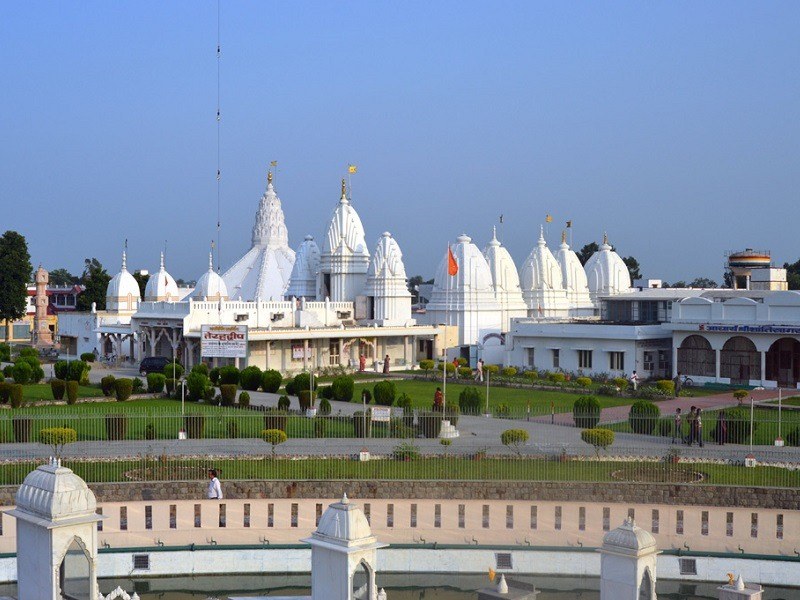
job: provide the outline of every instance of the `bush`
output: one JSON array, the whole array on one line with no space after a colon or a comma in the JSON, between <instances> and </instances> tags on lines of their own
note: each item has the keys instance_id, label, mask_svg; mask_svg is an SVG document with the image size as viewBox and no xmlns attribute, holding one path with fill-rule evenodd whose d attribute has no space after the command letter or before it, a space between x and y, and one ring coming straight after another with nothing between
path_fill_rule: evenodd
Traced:
<instances>
[{"instance_id":1,"label":"bush","mask_svg":"<svg viewBox=\"0 0 800 600\"><path fill-rule=\"evenodd\" d=\"M122 440L126 438L127 426L127 418L125 414L105 414L105 420L107 439L113 441ZM124 381L123 378L117 381Z\"/></svg>"},{"instance_id":2,"label":"bush","mask_svg":"<svg viewBox=\"0 0 800 600\"><path fill-rule=\"evenodd\" d=\"M379 381L373 388L373 396L377 405L386 406L390 406L394 403L395 397L395 383L392 381Z\"/></svg>"},{"instance_id":3,"label":"bush","mask_svg":"<svg viewBox=\"0 0 800 600\"><path fill-rule=\"evenodd\" d=\"M220 368L219 375L219 385L238 385L240 381L241 373L235 366L229 365Z\"/></svg>"},{"instance_id":4,"label":"bush","mask_svg":"<svg viewBox=\"0 0 800 600\"><path fill-rule=\"evenodd\" d=\"M321 416L327 416L331 414L332 408L330 402L327 398L323 398L320 402L318 411Z\"/></svg>"},{"instance_id":5,"label":"bush","mask_svg":"<svg viewBox=\"0 0 800 600\"><path fill-rule=\"evenodd\" d=\"M292 381L292 386L293 392L291 392L291 395L297 395L300 391L305 390L310 390L311 388L310 376L309 373L300 373L294 377ZM289 393L289 389L287 384L287 393Z\"/></svg>"},{"instance_id":6,"label":"bush","mask_svg":"<svg viewBox=\"0 0 800 600\"><path fill-rule=\"evenodd\" d=\"M166 377L160 373L151 373L147 375L147 388L149 393L163 393L166 381Z\"/></svg>"},{"instance_id":7,"label":"bush","mask_svg":"<svg viewBox=\"0 0 800 600\"><path fill-rule=\"evenodd\" d=\"M0 362L10 362L11 350L9 344L5 343L0 343Z\"/></svg>"},{"instance_id":8,"label":"bush","mask_svg":"<svg viewBox=\"0 0 800 600\"><path fill-rule=\"evenodd\" d=\"M221 402L223 406L234 406L236 399L236 394L238 390L238 386L235 384L230 384L224 383L219 386L221 398Z\"/></svg>"},{"instance_id":9,"label":"bush","mask_svg":"<svg viewBox=\"0 0 800 600\"><path fill-rule=\"evenodd\" d=\"M68 375L66 379L70 380L77 381L82 385L88 384L88 374L91 368L88 364L83 361L73 361L69 363L68 371Z\"/></svg>"},{"instance_id":10,"label":"bush","mask_svg":"<svg viewBox=\"0 0 800 600\"><path fill-rule=\"evenodd\" d=\"M748 409L735 407L737 408L726 409L727 435L727 442L735 444L743 444L748 442L750 434L750 413ZM759 424L759 420L754 420L753 425L753 433L757 431ZM701 413L701 419L705 416ZM704 425L703 429L707 429Z\"/></svg>"},{"instance_id":11,"label":"bush","mask_svg":"<svg viewBox=\"0 0 800 600\"><path fill-rule=\"evenodd\" d=\"M275 447L287 441L287 435L283 430L277 429L266 429L261 431L261 438L267 443L271 444L273 458L275 455Z\"/></svg>"},{"instance_id":12,"label":"bush","mask_svg":"<svg viewBox=\"0 0 800 600\"><path fill-rule=\"evenodd\" d=\"M331 385L332 399L344 402L349 402L353 399L354 391L354 381L352 377L345 375L341 375L334 378Z\"/></svg>"},{"instance_id":13,"label":"bush","mask_svg":"<svg viewBox=\"0 0 800 600\"><path fill-rule=\"evenodd\" d=\"M51 390L54 400L63 400L66 388L66 381L59 379L52 379L50 382Z\"/></svg>"},{"instance_id":14,"label":"bush","mask_svg":"<svg viewBox=\"0 0 800 600\"><path fill-rule=\"evenodd\" d=\"M78 397L79 385L77 381L67 381L65 386L67 399L67 404L74 405L77 401Z\"/></svg>"},{"instance_id":15,"label":"bush","mask_svg":"<svg viewBox=\"0 0 800 600\"><path fill-rule=\"evenodd\" d=\"M359 438L371 437L372 420L371 422L371 409L367 409L365 417L365 411L355 411L352 416L352 420L354 428L354 437Z\"/></svg>"},{"instance_id":16,"label":"bush","mask_svg":"<svg viewBox=\"0 0 800 600\"><path fill-rule=\"evenodd\" d=\"M6 365L2 370L3 374L5 378L10 378L12 375L13 365Z\"/></svg>"},{"instance_id":17,"label":"bush","mask_svg":"<svg viewBox=\"0 0 800 600\"><path fill-rule=\"evenodd\" d=\"M198 372L204 375L209 376L209 366L205 363L201 362L196 364L192 367L191 372Z\"/></svg>"},{"instance_id":18,"label":"bush","mask_svg":"<svg viewBox=\"0 0 800 600\"><path fill-rule=\"evenodd\" d=\"M249 391L257 391L261 385L262 372L258 366L249 366L242 370L240 374L240 379L239 381L242 389Z\"/></svg>"},{"instance_id":19,"label":"bush","mask_svg":"<svg viewBox=\"0 0 800 600\"><path fill-rule=\"evenodd\" d=\"M593 446L598 457L601 449L605 451L613 444L615 436L614 432L611 430L603 428L589 428L581 431L581 439L586 443Z\"/></svg>"},{"instance_id":20,"label":"bush","mask_svg":"<svg viewBox=\"0 0 800 600\"><path fill-rule=\"evenodd\" d=\"M629 412L629 423L632 429L635 433L648 435L652 434L660 417L660 408L651 402L643 400L639 400L632 405Z\"/></svg>"},{"instance_id":21,"label":"bush","mask_svg":"<svg viewBox=\"0 0 800 600\"><path fill-rule=\"evenodd\" d=\"M398 407L403 409L404 414L409 412L412 410L413 404L411 397L407 394L403 392L397 398L394 405Z\"/></svg>"},{"instance_id":22,"label":"bush","mask_svg":"<svg viewBox=\"0 0 800 600\"><path fill-rule=\"evenodd\" d=\"M69 363L64 360L60 360L55 362L53 366L54 370L55 377L59 379L66 380L68 379L69 371Z\"/></svg>"},{"instance_id":23,"label":"bush","mask_svg":"<svg viewBox=\"0 0 800 600\"><path fill-rule=\"evenodd\" d=\"M166 378L180 379L183 375L185 371L184 367L180 363L176 362L170 362L164 366L162 372Z\"/></svg>"},{"instance_id":24,"label":"bush","mask_svg":"<svg viewBox=\"0 0 800 600\"><path fill-rule=\"evenodd\" d=\"M209 385L205 390L203 396L203 400L206 404L210 404L221 403L221 398L215 395L215 391L213 387Z\"/></svg>"},{"instance_id":25,"label":"bush","mask_svg":"<svg viewBox=\"0 0 800 600\"><path fill-rule=\"evenodd\" d=\"M264 411L264 423L265 429L276 429L284 431L286 430L288 415L284 410L279 409L269 408Z\"/></svg>"},{"instance_id":26,"label":"bush","mask_svg":"<svg viewBox=\"0 0 800 600\"><path fill-rule=\"evenodd\" d=\"M10 403L13 408L18 408L22 406L23 400L23 385L16 383L11 385L10 399Z\"/></svg>"},{"instance_id":27,"label":"bush","mask_svg":"<svg viewBox=\"0 0 800 600\"><path fill-rule=\"evenodd\" d=\"M419 365L420 369L426 372L433 370L435 363L432 359L424 359L419 361Z\"/></svg>"},{"instance_id":28,"label":"bush","mask_svg":"<svg viewBox=\"0 0 800 600\"><path fill-rule=\"evenodd\" d=\"M33 369L29 363L25 361L17 361L12 368L12 377L15 383L22 385L30 383L32 378Z\"/></svg>"},{"instance_id":29,"label":"bush","mask_svg":"<svg viewBox=\"0 0 800 600\"><path fill-rule=\"evenodd\" d=\"M219 381L219 373L220 369L218 367L214 367L209 371L207 375L214 386L218 385Z\"/></svg>"},{"instance_id":30,"label":"bush","mask_svg":"<svg viewBox=\"0 0 800 600\"><path fill-rule=\"evenodd\" d=\"M501 435L501 442L506 446L512 449L519 455L521 455L520 446L524 446L530 437L528 431L521 429L507 429Z\"/></svg>"},{"instance_id":31,"label":"bush","mask_svg":"<svg viewBox=\"0 0 800 600\"><path fill-rule=\"evenodd\" d=\"M442 413L439 411L418 411L418 419L419 427L424 437L431 439L438 437L441 429Z\"/></svg>"},{"instance_id":32,"label":"bush","mask_svg":"<svg viewBox=\"0 0 800 600\"><path fill-rule=\"evenodd\" d=\"M407 461L416 460L421 456L419 450L413 443L401 443L393 449L392 455L395 460Z\"/></svg>"},{"instance_id":33,"label":"bush","mask_svg":"<svg viewBox=\"0 0 800 600\"><path fill-rule=\"evenodd\" d=\"M39 442L45 445L50 445L53 449L53 453L56 457L60 457L64 448L67 444L72 443L77 441L77 433L75 429L63 427L54 427L40 430L39 435Z\"/></svg>"},{"instance_id":34,"label":"bush","mask_svg":"<svg viewBox=\"0 0 800 600\"><path fill-rule=\"evenodd\" d=\"M144 383L141 379L137 377L131 378L132 388L132 393L141 393L144 388Z\"/></svg>"},{"instance_id":35,"label":"bush","mask_svg":"<svg viewBox=\"0 0 800 600\"><path fill-rule=\"evenodd\" d=\"M458 373L459 377L464 378L469 378L472 376L473 372L471 368L469 367L459 367L458 369Z\"/></svg>"},{"instance_id":36,"label":"bush","mask_svg":"<svg viewBox=\"0 0 800 600\"><path fill-rule=\"evenodd\" d=\"M269 369L263 372L261 376L261 388L264 392L271 393L275 393L279 390L282 383L282 377L279 371Z\"/></svg>"},{"instance_id":37,"label":"bush","mask_svg":"<svg viewBox=\"0 0 800 600\"><path fill-rule=\"evenodd\" d=\"M749 394L750 393L746 390L738 389L733 392L733 396L738 402L741 405L743 401Z\"/></svg>"},{"instance_id":38,"label":"bush","mask_svg":"<svg viewBox=\"0 0 800 600\"><path fill-rule=\"evenodd\" d=\"M0 382L3 382L5 379L5 377L1 370L0 372Z\"/></svg>"},{"instance_id":39,"label":"bush","mask_svg":"<svg viewBox=\"0 0 800 600\"><path fill-rule=\"evenodd\" d=\"M363 388L359 396L358 397L354 397L352 401L354 402L370 404L372 401L372 395L368 388Z\"/></svg>"},{"instance_id":40,"label":"bush","mask_svg":"<svg viewBox=\"0 0 800 600\"><path fill-rule=\"evenodd\" d=\"M171 396L174 392L177 386L177 379L167 378L165 381L165 386L167 394Z\"/></svg>"},{"instance_id":41,"label":"bush","mask_svg":"<svg viewBox=\"0 0 800 600\"><path fill-rule=\"evenodd\" d=\"M205 419L205 415L196 413L192 413L184 416L184 428L187 434L187 437L191 439L201 439L204 433ZM202 373L196 373L197 375L205 377Z\"/></svg>"},{"instance_id":42,"label":"bush","mask_svg":"<svg viewBox=\"0 0 800 600\"><path fill-rule=\"evenodd\" d=\"M106 375L101 380L101 388L102 392L105 397L110 397L114 392L115 386L115 382L116 378L112 375Z\"/></svg>"},{"instance_id":43,"label":"bush","mask_svg":"<svg viewBox=\"0 0 800 600\"><path fill-rule=\"evenodd\" d=\"M9 402L11 394L11 389L12 383L5 381L0 383L0 403L5 404Z\"/></svg>"},{"instance_id":44,"label":"bush","mask_svg":"<svg viewBox=\"0 0 800 600\"><path fill-rule=\"evenodd\" d=\"M85 361L83 362L91 363L95 361L95 356L93 352L85 352L87 353L82 353L80 356L80 360Z\"/></svg>"},{"instance_id":45,"label":"bush","mask_svg":"<svg viewBox=\"0 0 800 600\"><path fill-rule=\"evenodd\" d=\"M550 382L555 383L561 383L565 382L566 378L565 374L560 372L554 372L548 374L548 378Z\"/></svg>"},{"instance_id":46,"label":"bush","mask_svg":"<svg viewBox=\"0 0 800 600\"><path fill-rule=\"evenodd\" d=\"M591 378L587 377L579 377L575 380L577 384L577 385L581 387L586 388L590 387L592 382Z\"/></svg>"},{"instance_id":47,"label":"bush","mask_svg":"<svg viewBox=\"0 0 800 600\"><path fill-rule=\"evenodd\" d=\"M517 375L518 371L515 367L506 367L502 369L502 374L507 377L512 377Z\"/></svg>"},{"instance_id":48,"label":"bush","mask_svg":"<svg viewBox=\"0 0 800 600\"><path fill-rule=\"evenodd\" d=\"M249 407L250 403L250 394L246 391L242 391L239 395L238 404L242 407Z\"/></svg>"},{"instance_id":49,"label":"bush","mask_svg":"<svg viewBox=\"0 0 800 600\"><path fill-rule=\"evenodd\" d=\"M444 363L440 361L436 366L437 370L441 371L443 369L443 365L445 365L446 370L447 374L451 374L455 373L455 366L450 362L446 362Z\"/></svg>"},{"instance_id":50,"label":"bush","mask_svg":"<svg viewBox=\"0 0 800 600\"><path fill-rule=\"evenodd\" d=\"M211 383L208 377L198 372L192 372L186 379L186 384L190 400L195 401L199 401L204 399L206 395L206 390L211 389Z\"/></svg>"},{"instance_id":51,"label":"bush","mask_svg":"<svg viewBox=\"0 0 800 600\"><path fill-rule=\"evenodd\" d=\"M524 377L533 381L537 380L539 379L539 375L538 371L534 370L524 371Z\"/></svg>"},{"instance_id":52,"label":"bush","mask_svg":"<svg viewBox=\"0 0 800 600\"><path fill-rule=\"evenodd\" d=\"M290 409L291 401L288 395L283 395L279 397L277 405L278 409L283 411L287 411Z\"/></svg>"},{"instance_id":53,"label":"bush","mask_svg":"<svg viewBox=\"0 0 800 600\"><path fill-rule=\"evenodd\" d=\"M483 370L491 375L497 375L500 371L500 367L497 365L489 364L491 365L485 365Z\"/></svg>"},{"instance_id":54,"label":"bush","mask_svg":"<svg viewBox=\"0 0 800 600\"><path fill-rule=\"evenodd\" d=\"M495 417L500 418L510 418L511 411L509 406L505 403L501 403L494 407L493 412Z\"/></svg>"},{"instance_id":55,"label":"bush","mask_svg":"<svg viewBox=\"0 0 800 600\"><path fill-rule=\"evenodd\" d=\"M316 393L309 390L300 390L298 393L298 401L300 410L304 412L314 406Z\"/></svg>"},{"instance_id":56,"label":"bush","mask_svg":"<svg viewBox=\"0 0 800 600\"><path fill-rule=\"evenodd\" d=\"M115 380L114 384L115 388L115 395L117 401L125 401L129 399L132 393L133 387L133 383L131 379L124 378L120 378Z\"/></svg>"},{"instance_id":57,"label":"bush","mask_svg":"<svg viewBox=\"0 0 800 600\"><path fill-rule=\"evenodd\" d=\"M658 380L655 385L658 390L669 396L674 396L675 388L675 383L671 380Z\"/></svg>"},{"instance_id":58,"label":"bush","mask_svg":"<svg viewBox=\"0 0 800 600\"><path fill-rule=\"evenodd\" d=\"M478 389L474 387L467 387L462 390L459 395L458 403L461 413L466 414L479 414L482 408L483 400Z\"/></svg>"},{"instance_id":59,"label":"bush","mask_svg":"<svg viewBox=\"0 0 800 600\"><path fill-rule=\"evenodd\" d=\"M612 380L612 381L615 386L621 390L625 390L629 385L629 381L626 378L622 377L617 377Z\"/></svg>"},{"instance_id":60,"label":"bush","mask_svg":"<svg viewBox=\"0 0 800 600\"><path fill-rule=\"evenodd\" d=\"M333 400L333 391L332 386L328 385L328 386L316 387L317 397L322 399Z\"/></svg>"},{"instance_id":61,"label":"bush","mask_svg":"<svg viewBox=\"0 0 800 600\"><path fill-rule=\"evenodd\" d=\"M600 419L601 407L600 402L593 396L581 396L573 403L573 419L576 426L582 429L595 428Z\"/></svg>"},{"instance_id":62,"label":"bush","mask_svg":"<svg viewBox=\"0 0 800 600\"><path fill-rule=\"evenodd\" d=\"M600 395L614 397L618 395L619 391L617 387L610 385L604 385L598 387L597 392Z\"/></svg>"}]
</instances>

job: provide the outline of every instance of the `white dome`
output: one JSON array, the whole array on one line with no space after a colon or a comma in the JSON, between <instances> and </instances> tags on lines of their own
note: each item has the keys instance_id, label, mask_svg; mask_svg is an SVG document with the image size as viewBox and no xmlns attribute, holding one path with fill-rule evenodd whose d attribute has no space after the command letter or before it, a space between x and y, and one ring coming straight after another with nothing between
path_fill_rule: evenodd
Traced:
<instances>
[{"instance_id":1,"label":"white dome","mask_svg":"<svg viewBox=\"0 0 800 600\"><path fill-rule=\"evenodd\" d=\"M139 286L137 281L127 270L127 262L126 251L123 251L121 269L109 282L106 293L106 309L110 311L122 311L135 312L141 299Z\"/></svg>"},{"instance_id":2,"label":"white dome","mask_svg":"<svg viewBox=\"0 0 800 600\"><path fill-rule=\"evenodd\" d=\"M204 301L221 300L228 300L228 293L226 285L222 277L213 270L213 254L209 252L209 268L198 280L191 298L198 300Z\"/></svg>"},{"instance_id":3,"label":"white dome","mask_svg":"<svg viewBox=\"0 0 800 600\"><path fill-rule=\"evenodd\" d=\"M587 277L589 290L592 300L596 302L599 296L616 295L627 291L632 287L628 268L619 256L608 243L607 236L604 236L603 242L598 251L591 256L584 267Z\"/></svg>"},{"instance_id":4,"label":"white dome","mask_svg":"<svg viewBox=\"0 0 800 600\"><path fill-rule=\"evenodd\" d=\"M378 242L372 257L367 274L368 278L368 282L380 279L398 281L402 281L404 286L407 278L400 248L396 241L389 232L384 232Z\"/></svg>"},{"instance_id":5,"label":"white dome","mask_svg":"<svg viewBox=\"0 0 800 600\"><path fill-rule=\"evenodd\" d=\"M17 492L15 500L16 509L51 521L90 515L94 516L96 511L96 498L83 479L76 475L70 469L60 466L58 462L51 460L50 464L41 466L27 475Z\"/></svg>"},{"instance_id":6,"label":"white dome","mask_svg":"<svg viewBox=\"0 0 800 600\"><path fill-rule=\"evenodd\" d=\"M507 330L510 324L509 319L513 317L524 317L527 313L527 306L523 298L517 269L511 256L507 249L501 245L496 236L496 228L493 228L493 236L483 252L485 258L489 267L496 299L500 302L503 312L503 328Z\"/></svg>"},{"instance_id":7,"label":"white dome","mask_svg":"<svg viewBox=\"0 0 800 600\"><path fill-rule=\"evenodd\" d=\"M559 250L556 255L562 274L562 285L566 290L571 307L587 307L591 306L587 277L582 264L576 253L572 251L566 241L566 232L562 232L562 240Z\"/></svg>"},{"instance_id":8,"label":"white dome","mask_svg":"<svg viewBox=\"0 0 800 600\"><path fill-rule=\"evenodd\" d=\"M145 292L145 301L160 301L175 302L180 299L180 292L174 278L165 270L164 253L162 252L160 258L160 267L157 273L151 275L146 285Z\"/></svg>"},{"instance_id":9,"label":"white dome","mask_svg":"<svg viewBox=\"0 0 800 600\"><path fill-rule=\"evenodd\" d=\"M564 290L563 279L560 266L546 244L543 233L543 229L540 228L540 235L537 243L523 264L521 271L520 282L523 294L533 290Z\"/></svg>"},{"instance_id":10,"label":"white dome","mask_svg":"<svg viewBox=\"0 0 800 600\"><path fill-rule=\"evenodd\" d=\"M357 505L351 504L345 494L340 502L331 504L321 516L318 527L312 535L313 538L322 539L330 543L353 545L368 543L374 541L370 526L363 512Z\"/></svg>"},{"instance_id":11,"label":"white dome","mask_svg":"<svg viewBox=\"0 0 800 600\"><path fill-rule=\"evenodd\" d=\"M316 277L320 267L320 251L312 235L307 235L295 254L295 261L290 275L289 286L285 294L286 298L302 298L313 299L316 295Z\"/></svg>"},{"instance_id":12,"label":"white dome","mask_svg":"<svg viewBox=\"0 0 800 600\"><path fill-rule=\"evenodd\" d=\"M345 181L342 179L342 194L339 202L332 215L323 244L323 269L326 265L326 259L332 255L341 256L354 256L363 257L368 263L369 255L365 239L365 233L360 217L347 199Z\"/></svg>"},{"instance_id":13,"label":"white dome","mask_svg":"<svg viewBox=\"0 0 800 600\"><path fill-rule=\"evenodd\" d=\"M632 518L628 517L624 523L619 527L609 532L604 536L602 549L609 550L626 554L639 554L656 548L656 540L649 532L637 526Z\"/></svg>"},{"instance_id":14,"label":"white dome","mask_svg":"<svg viewBox=\"0 0 800 600\"><path fill-rule=\"evenodd\" d=\"M282 300L289 284L290 276L295 260L295 253L288 245L288 234L280 201L272 185L272 174L269 172L267 188L260 201L252 233L252 245L250 250L244 255L222 276L229 291L231 299L249 301Z\"/></svg>"}]
</instances>

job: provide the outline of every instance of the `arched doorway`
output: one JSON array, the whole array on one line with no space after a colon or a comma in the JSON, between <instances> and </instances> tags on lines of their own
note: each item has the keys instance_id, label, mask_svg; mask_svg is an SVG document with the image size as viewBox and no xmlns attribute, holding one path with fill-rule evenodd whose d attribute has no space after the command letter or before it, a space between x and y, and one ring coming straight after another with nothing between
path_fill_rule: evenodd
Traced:
<instances>
[{"instance_id":1,"label":"arched doorway","mask_svg":"<svg viewBox=\"0 0 800 600\"><path fill-rule=\"evenodd\" d=\"M73 538L62 561L59 571L59 582L63 598L67 600L95 600L90 598L90 563L83 546L79 542L77 538Z\"/></svg>"},{"instance_id":2,"label":"arched doorway","mask_svg":"<svg viewBox=\"0 0 800 600\"><path fill-rule=\"evenodd\" d=\"M761 380L761 374L760 355L751 339L741 336L735 336L726 341L721 351L720 362L720 376L729 378L732 385L749 385L750 379Z\"/></svg>"},{"instance_id":3,"label":"arched doorway","mask_svg":"<svg viewBox=\"0 0 800 600\"><path fill-rule=\"evenodd\" d=\"M645 569L644 573L639 590L639 594L638 596L639 600L652 600L653 596L652 589L653 591L653 585L649 569Z\"/></svg>"},{"instance_id":4,"label":"arched doorway","mask_svg":"<svg viewBox=\"0 0 800 600\"><path fill-rule=\"evenodd\" d=\"M678 357L678 371L685 375L711 377L715 377L716 373L715 360L715 353L707 339L699 335L692 335L684 339L677 351Z\"/></svg>"},{"instance_id":5,"label":"arched doorway","mask_svg":"<svg viewBox=\"0 0 800 600\"><path fill-rule=\"evenodd\" d=\"M362 560L360 564L357 566L352 578L352 598L355 600L367 600L371 597L369 591L372 584L372 580L371 571L368 565Z\"/></svg>"},{"instance_id":6,"label":"arched doorway","mask_svg":"<svg viewBox=\"0 0 800 600\"><path fill-rule=\"evenodd\" d=\"M779 386L786 387L796 387L800 377L800 341L793 338L780 338L771 345L766 355L766 379L773 381L777 381Z\"/></svg>"}]
</instances>

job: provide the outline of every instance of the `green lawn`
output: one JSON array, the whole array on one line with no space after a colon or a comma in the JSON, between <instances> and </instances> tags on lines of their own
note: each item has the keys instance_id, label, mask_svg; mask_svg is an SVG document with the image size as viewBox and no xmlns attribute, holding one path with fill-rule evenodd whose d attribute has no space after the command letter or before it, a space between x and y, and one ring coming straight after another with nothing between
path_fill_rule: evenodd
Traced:
<instances>
[{"instance_id":1,"label":"green lawn","mask_svg":"<svg viewBox=\"0 0 800 600\"><path fill-rule=\"evenodd\" d=\"M28 384L23 386L23 399L27 401L44 400L53 400L52 390L49 383L41 383L39 384ZM87 386L79 386L78 393L78 398L83 398L98 397L102 396L102 390L97 386L89 385Z\"/></svg>"},{"instance_id":2,"label":"green lawn","mask_svg":"<svg viewBox=\"0 0 800 600\"><path fill-rule=\"evenodd\" d=\"M346 459L229 459L210 461L204 458L195 459L145 458L138 460L92 461L73 461L66 458L63 463L89 482L189 480L204 481L208 467L217 468L223 480L271 479L278 480L483 480L506 481L584 481L593 482L638 481L677 483L691 479L701 484L784 487L800 487L800 472L772 467L747 468L733 465L605 462L571 461L563 462L539 458L486 458L479 460L459 456L406 460L375 460L364 462ZM0 465L0 485L19 484L27 473L37 465L33 462L26 462Z\"/></svg>"},{"instance_id":3,"label":"green lawn","mask_svg":"<svg viewBox=\"0 0 800 600\"><path fill-rule=\"evenodd\" d=\"M800 406L800 396L791 396L793 397L783 398L781 404L785 406ZM778 400L768 401L768 404L778 405Z\"/></svg>"},{"instance_id":4,"label":"green lawn","mask_svg":"<svg viewBox=\"0 0 800 600\"><path fill-rule=\"evenodd\" d=\"M499 387L491 386L489 392L490 411L494 409L500 404L506 404L512 412L523 415L529 402L532 415L550 414L552 406L556 413L571 412L574 402L582 394L568 392ZM433 399L436 388L441 387L442 381L407 380L393 379L396 387L396 397L405 392L411 397L413 406L417 408L430 409L433 403ZM478 387L483 402L485 402L486 384L454 383L449 379L446 388L448 402L457 404L459 393L466 387ZM614 398L596 395L602 407L618 406L631 404L633 400L629 398ZM366 388L372 393L374 383L355 383L354 401L360 399L362 390Z\"/></svg>"}]
</instances>

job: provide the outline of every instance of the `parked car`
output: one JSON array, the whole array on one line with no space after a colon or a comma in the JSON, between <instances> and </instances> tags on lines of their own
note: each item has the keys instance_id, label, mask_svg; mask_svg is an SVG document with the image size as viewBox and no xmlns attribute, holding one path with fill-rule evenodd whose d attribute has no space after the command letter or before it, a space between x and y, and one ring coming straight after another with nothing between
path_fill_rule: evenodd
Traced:
<instances>
[{"instance_id":1,"label":"parked car","mask_svg":"<svg viewBox=\"0 0 800 600\"><path fill-rule=\"evenodd\" d=\"M140 364L139 371L142 376L145 376L151 373L162 373L165 366L171 362L171 360L165 357L157 356L152 357L147 357L142 360Z\"/></svg>"}]
</instances>

